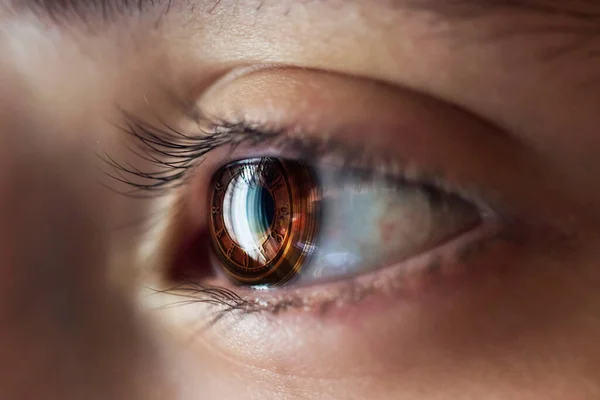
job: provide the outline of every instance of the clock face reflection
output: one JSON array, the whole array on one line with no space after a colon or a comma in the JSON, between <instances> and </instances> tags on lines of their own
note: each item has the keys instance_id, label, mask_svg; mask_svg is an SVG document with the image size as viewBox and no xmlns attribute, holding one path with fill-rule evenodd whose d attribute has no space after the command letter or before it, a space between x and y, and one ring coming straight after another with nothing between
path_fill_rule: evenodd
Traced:
<instances>
[{"instance_id":1,"label":"clock face reflection","mask_svg":"<svg viewBox=\"0 0 600 400\"><path fill-rule=\"evenodd\" d=\"M300 163L272 158L258 158L235 162L220 169L214 176L211 184L210 215L210 233L220 269L226 273L231 280L240 285L263 286L281 285L297 275L314 247L317 233L319 212L319 188L314 178L313 171Z\"/></svg>"}]
</instances>

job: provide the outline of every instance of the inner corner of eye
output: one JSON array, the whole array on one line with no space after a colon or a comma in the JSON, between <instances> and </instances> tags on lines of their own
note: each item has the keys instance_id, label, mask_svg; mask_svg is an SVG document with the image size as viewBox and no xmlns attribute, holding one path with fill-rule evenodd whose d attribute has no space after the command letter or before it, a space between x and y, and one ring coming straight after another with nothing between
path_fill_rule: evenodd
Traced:
<instances>
[{"instance_id":1,"label":"inner corner of eye","mask_svg":"<svg viewBox=\"0 0 600 400\"><path fill-rule=\"evenodd\" d=\"M166 270L166 280L173 283L192 282L202 281L212 276L211 258L209 249L210 243L210 237L206 229L201 229L186 237L181 237L181 240L174 244L174 248Z\"/></svg>"},{"instance_id":2,"label":"inner corner of eye","mask_svg":"<svg viewBox=\"0 0 600 400\"><path fill-rule=\"evenodd\" d=\"M388 180L353 175L342 169L325 168L298 161L267 157L239 160L219 168L214 174L207 190L207 227L185 247L177 275L199 279L211 277L225 280L234 285L261 288L310 283L326 279L339 279L367 272L396 263L433 248L471 229L482 221L477 207L459 197L425 184L392 183Z\"/></svg>"}]
</instances>

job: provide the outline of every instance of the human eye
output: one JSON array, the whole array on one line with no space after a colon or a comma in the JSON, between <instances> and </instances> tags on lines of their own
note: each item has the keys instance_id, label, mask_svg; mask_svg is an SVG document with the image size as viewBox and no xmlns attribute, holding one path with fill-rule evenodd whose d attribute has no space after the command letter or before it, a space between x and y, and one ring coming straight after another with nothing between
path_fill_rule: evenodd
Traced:
<instances>
[{"instance_id":1,"label":"human eye","mask_svg":"<svg viewBox=\"0 0 600 400\"><path fill-rule=\"evenodd\" d=\"M504 171L496 177L471 168L470 159L491 159L505 154L506 138L468 114L439 106L419 94L409 93L410 102L386 84L318 71L265 67L218 83L202 97L194 114L201 116L184 130L132 124L131 132L159 163L152 175L120 166L120 172L132 174L146 182L135 187L169 192L170 210L178 209L172 225L157 234L152 229L153 241L158 244L145 264L154 265L161 275L145 287L158 289L162 301L194 307L210 305L220 313L234 311L245 314L286 310L321 310L384 294L405 293L415 286L439 284L476 258L483 259L487 244L501 242L502 235L519 224L509 205L514 199L504 199L491 190L490 180L506 177ZM304 99L300 108L294 102L317 95L325 109L320 110ZM344 101L356 112L335 115ZM265 87L270 85L278 103L265 94ZM321 88L332 88L324 96Z\"/></svg>"},{"instance_id":2,"label":"human eye","mask_svg":"<svg viewBox=\"0 0 600 400\"><path fill-rule=\"evenodd\" d=\"M335 279L347 278L406 260L489 223L481 208L458 196L419 180L409 181L402 177L392 177L353 167L315 166L301 161L264 157L236 161L221 168L215 172L209 188L209 222L207 228L210 232L215 273L237 285L263 289L281 286L304 285Z\"/></svg>"}]
</instances>

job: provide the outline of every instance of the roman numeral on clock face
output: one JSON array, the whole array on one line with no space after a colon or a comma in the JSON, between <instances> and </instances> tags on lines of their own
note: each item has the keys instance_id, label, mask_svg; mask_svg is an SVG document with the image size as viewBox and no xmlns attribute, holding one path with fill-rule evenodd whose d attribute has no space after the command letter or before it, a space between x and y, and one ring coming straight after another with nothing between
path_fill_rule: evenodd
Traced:
<instances>
[{"instance_id":1,"label":"roman numeral on clock face","mask_svg":"<svg viewBox=\"0 0 600 400\"><path fill-rule=\"evenodd\" d=\"M285 182L282 175L278 174L270 183L269 181L268 187L269 191L273 192L281 188L285 185Z\"/></svg>"},{"instance_id":2,"label":"roman numeral on clock face","mask_svg":"<svg viewBox=\"0 0 600 400\"><path fill-rule=\"evenodd\" d=\"M235 244L232 244L227 250L226 254L228 258L231 258L236 248Z\"/></svg>"},{"instance_id":3,"label":"roman numeral on clock face","mask_svg":"<svg viewBox=\"0 0 600 400\"><path fill-rule=\"evenodd\" d=\"M248 254L244 251L242 251L242 263L243 267L248 268L250 265L250 258Z\"/></svg>"}]
</instances>

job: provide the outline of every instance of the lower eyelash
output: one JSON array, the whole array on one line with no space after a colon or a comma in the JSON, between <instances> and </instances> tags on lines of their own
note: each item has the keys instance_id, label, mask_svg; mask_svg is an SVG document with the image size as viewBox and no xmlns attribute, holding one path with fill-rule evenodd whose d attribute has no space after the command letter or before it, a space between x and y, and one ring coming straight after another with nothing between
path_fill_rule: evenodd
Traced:
<instances>
[{"instance_id":1,"label":"lower eyelash","mask_svg":"<svg viewBox=\"0 0 600 400\"><path fill-rule=\"evenodd\" d=\"M188 299L184 301L170 304L174 306L180 304L199 303L210 304L222 307L224 312L233 311L245 311L248 307L248 302L232 291L223 287L203 285L195 282L190 281L178 285L168 289L155 289L148 287L148 289L157 294L167 294Z\"/></svg>"}]
</instances>

